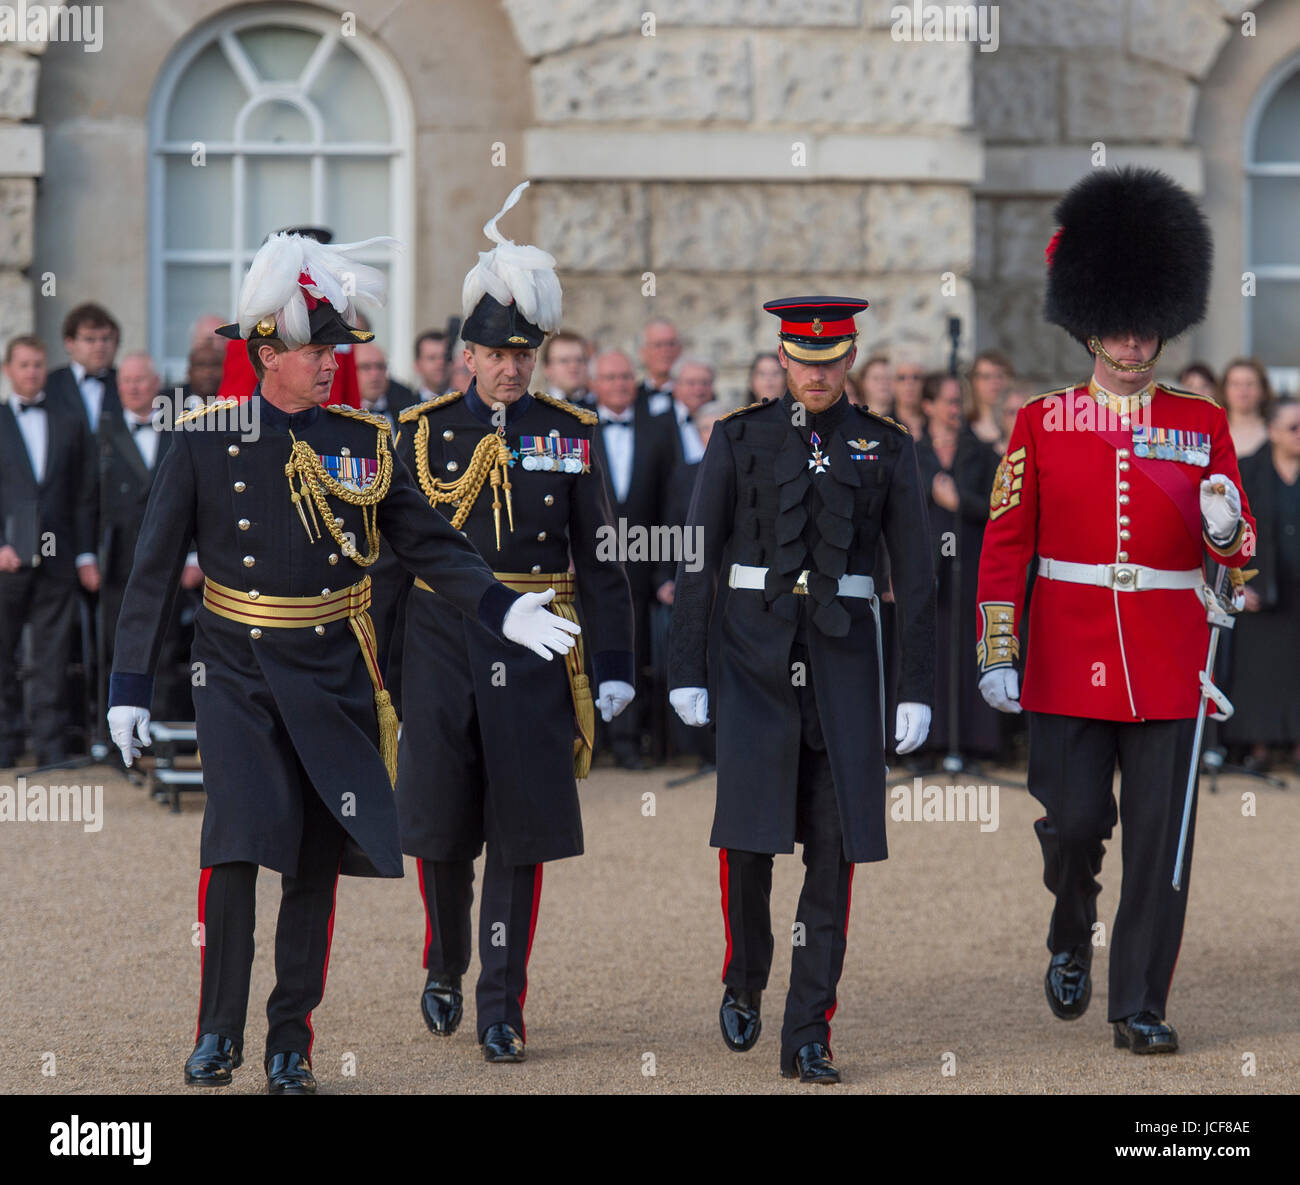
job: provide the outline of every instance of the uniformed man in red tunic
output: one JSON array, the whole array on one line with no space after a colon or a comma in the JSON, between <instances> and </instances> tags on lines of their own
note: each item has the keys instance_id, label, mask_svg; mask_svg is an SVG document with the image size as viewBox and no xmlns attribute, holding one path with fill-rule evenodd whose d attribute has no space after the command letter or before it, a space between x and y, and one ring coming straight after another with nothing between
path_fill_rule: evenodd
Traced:
<instances>
[{"instance_id":1,"label":"uniformed man in red tunic","mask_svg":"<svg viewBox=\"0 0 1300 1185\"><path fill-rule=\"evenodd\" d=\"M1212 400L1152 380L1162 345L1202 319L1213 250L1204 219L1193 198L1160 172L1100 170L1076 185L1056 207L1059 230L1049 245L1046 316L1086 344L1095 360L1089 381L1030 399L1020 412L993 487L977 585L980 689L989 704L1008 713L1029 710L1029 788L1047 812L1035 825L1044 855L1044 880L1056 898L1048 935L1047 1001L1057 1018L1078 1019L1090 1004L1092 950L1102 942L1095 909L1104 844L1117 820L1123 822L1123 875L1118 912L1109 936L1109 1018L1116 1046L1138 1053L1176 1052L1178 1035L1165 1021L1166 1002L1183 930L1190 862L1180 892L1171 886L1209 638L1202 559L1240 570L1253 549L1254 528L1223 409ZM1017 670L1027 572L1036 567L1022 697ZM1118 810L1112 787L1117 762L1123 778Z\"/></svg>"}]
</instances>

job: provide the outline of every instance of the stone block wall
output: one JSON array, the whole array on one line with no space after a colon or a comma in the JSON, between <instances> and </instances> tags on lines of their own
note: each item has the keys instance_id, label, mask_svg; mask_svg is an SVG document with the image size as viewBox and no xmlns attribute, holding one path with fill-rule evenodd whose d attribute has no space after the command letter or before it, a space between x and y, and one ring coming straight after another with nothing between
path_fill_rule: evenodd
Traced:
<instances>
[{"instance_id":1,"label":"stone block wall","mask_svg":"<svg viewBox=\"0 0 1300 1185\"><path fill-rule=\"evenodd\" d=\"M1079 378L1091 366L1087 353L1064 332L1043 322L1044 250L1054 230L1053 209L1062 192L1092 167L1096 144L1103 146L1107 164L1150 164L1164 168L1196 193L1201 189L1200 153L1194 147L1192 127L1200 84L1235 31L1238 18L1249 5L1235 0L1005 0L1000 5L1000 47L996 52L973 55L973 117L985 140L987 171L975 194L977 253L973 278L981 347L998 347L1010 356L1021 374L1050 386ZM1197 348L1195 332L1167 349L1159 373L1170 378Z\"/></svg>"}]
</instances>

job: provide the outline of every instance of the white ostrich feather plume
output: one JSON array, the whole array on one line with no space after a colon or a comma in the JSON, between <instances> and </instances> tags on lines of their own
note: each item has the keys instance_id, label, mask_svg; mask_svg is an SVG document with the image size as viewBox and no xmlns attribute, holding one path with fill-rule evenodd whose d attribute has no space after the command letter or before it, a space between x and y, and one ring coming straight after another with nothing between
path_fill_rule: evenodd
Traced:
<instances>
[{"instance_id":1,"label":"white ostrich feather plume","mask_svg":"<svg viewBox=\"0 0 1300 1185\"><path fill-rule=\"evenodd\" d=\"M357 308L382 308L386 292L386 278L381 271L354 258L352 253L374 246L400 247L399 241L386 235L352 243L327 245L300 235L275 233L258 249L241 288L238 307L238 320L243 337L248 337L256 323L266 318L275 318L278 337L293 349L310 341L309 312L298 277L305 272L313 282L305 287L314 298L328 301L348 324L354 324Z\"/></svg>"},{"instance_id":2,"label":"white ostrich feather plume","mask_svg":"<svg viewBox=\"0 0 1300 1185\"><path fill-rule=\"evenodd\" d=\"M489 251L479 253L478 262L466 275L462 291L462 315L467 321L484 294L490 295L504 306L515 302L523 316L544 332L559 330L562 313L562 290L554 269L556 261L552 255L536 246L520 245L502 237L497 228L497 221L515 205L530 182L525 180L512 191L499 211L484 227L484 235L498 244Z\"/></svg>"}]
</instances>

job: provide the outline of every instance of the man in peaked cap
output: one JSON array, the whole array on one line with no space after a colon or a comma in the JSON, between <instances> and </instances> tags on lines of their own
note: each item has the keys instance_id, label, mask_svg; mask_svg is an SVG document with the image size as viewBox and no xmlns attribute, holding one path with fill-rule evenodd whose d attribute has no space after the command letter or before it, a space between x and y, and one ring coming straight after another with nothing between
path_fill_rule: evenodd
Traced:
<instances>
[{"instance_id":1,"label":"man in peaked cap","mask_svg":"<svg viewBox=\"0 0 1300 1185\"><path fill-rule=\"evenodd\" d=\"M582 854L583 842L577 785L589 770L595 708L608 723L633 700L632 609L628 580L618 559L604 555L599 538L612 528L598 454L591 448L597 415L563 400L528 392L537 349L560 324L561 292L549 253L501 238L495 222L518 201L524 182L483 230L496 244L467 275L462 293L464 357L473 377L466 388L404 410L398 451L428 499L451 519L512 589L552 589L551 610L576 623L579 597L597 691L594 704L580 647L561 665L511 651L489 630L459 614L439 583L417 579L407 604L403 675L404 720L397 792L404 852L417 858L427 921L423 953L426 981L420 1004L425 1022L435 1036L451 1037L463 1017L462 978L470 963L473 861L486 847L479 921L480 974L476 993L476 1032L487 1062L523 1062L528 961L538 916L544 863Z\"/></svg>"},{"instance_id":2,"label":"man in peaked cap","mask_svg":"<svg viewBox=\"0 0 1300 1185\"><path fill-rule=\"evenodd\" d=\"M717 721L717 798L711 844L719 849L725 946L720 1024L727 1047L740 1053L753 1047L761 1031L761 1001L774 955L769 906L773 856L802 843L805 868L780 1047L780 1073L812 1084L840 1081L830 1050L830 1024L844 958L854 864L886 859L884 679L876 593L870 574L882 537L893 559L903 656L895 736L900 755L920 747L928 731L934 676L935 599L926 512L913 442L900 424L851 404L842 392L856 353L855 315L867 307L866 300L810 297L767 302L764 308L780 318L780 360L787 373L787 390L781 399L743 407L715 424L698 476L686 526L699 536L703 564L694 572L679 564L669 644L669 698L686 725L701 726L709 721L708 625L719 579L728 583L714 686Z\"/></svg>"},{"instance_id":3,"label":"man in peaked cap","mask_svg":"<svg viewBox=\"0 0 1300 1185\"><path fill-rule=\"evenodd\" d=\"M297 235L275 235L257 252L241 292L238 324L222 327L223 336L242 341L259 379L251 407L223 400L182 416L150 493L118 626L110 686L109 728L128 765L148 743L152 677L185 556L193 540L206 581L191 654L201 678L193 696L206 795L200 856L201 990L195 1049L184 1066L187 1085L226 1086L241 1062L253 943L258 866L282 873L282 894L275 940L276 987L269 1000L265 1066L270 1094L313 1094L311 1014L323 996L339 874L400 877L403 870L393 789L397 722L377 664L368 570L384 544L486 631L548 656L571 649L576 628L545 611L541 594L522 595L499 584L469 542L432 511L390 449L388 420L326 402L337 367L335 347L372 336L352 326L351 282L358 299L379 300L384 278L350 256L356 245L329 248Z\"/></svg>"},{"instance_id":4,"label":"man in peaked cap","mask_svg":"<svg viewBox=\"0 0 1300 1185\"><path fill-rule=\"evenodd\" d=\"M1163 345L1203 317L1211 262L1209 231L1195 200L1168 178L1150 169L1096 171L1068 191L1056 209L1059 229L1048 247L1047 318L1085 344L1094 358L1089 380L1030 399L1021 409L993 486L978 583L978 657L981 693L999 711L1029 710L1029 788L1047 812L1034 826L1044 853L1044 881L1056 898L1048 935L1047 1002L1064 1021L1083 1016L1091 997L1091 955L1102 933L1095 908L1104 843L1122 820L1124 866L1118 911L1110 936L1108 1013L1116 1046L1145 1054L1177 1051L1177 1034L1163 1018L1184 924L1192 831L1181 893L1171 883L1203 689L1200 680L1208 645L1203 548L1240 583L1255 531L1223 409L1212 400L1154 381L1152 372ZM1022 696L1016 667L1027 568L1038 564ZM1111 784L1117 762L1123 779L1118 811Z\"/></svg>"}]
</instances>

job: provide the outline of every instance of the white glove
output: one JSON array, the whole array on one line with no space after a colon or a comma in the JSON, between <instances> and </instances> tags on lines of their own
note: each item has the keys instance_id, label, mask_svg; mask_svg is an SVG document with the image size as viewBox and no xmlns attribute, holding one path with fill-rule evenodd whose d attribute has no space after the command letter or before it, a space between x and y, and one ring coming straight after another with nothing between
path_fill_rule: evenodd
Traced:
<instances>
[{"instance_id":1,"label":"white glove","mask_svg":"<svg viewBox=\"0 0 1300 1185\"><path fill-rule=\"evenodd\" d=\"M605 723L609 723L622 712L635 697L634 687L626 682L610 680L599 684L596 706L600 711L602 719Z\"/></svg>"},{"instance_id":2,"label":"white glove","mask_svg":"<svg viewBox=\"0 0 1300 1185\"><path fill-rule=\"evenodd\" d=\"M699 727L709 723L708 704L708 692L705 688L684 687L670 690L669 697L671 705L685 724L691 727Z\"/></svg>"},{"instance_id":3,"label":"white glove","mask_svg":"<svg viewBox=\"0 0 1300 1185\"><path fill-rule=\"evenodd\" d=\"M979 681L979 689L987 704L998 711L1015 714L1023 711L1019 701L1020 693L1018 679L1018 674L1014 668L1004 667L987 672Z\"/></svg>"},{"instance_id":4,"label":"white glove","mask_svg":"<svg viewBox=\"0 0 1300 1185\"><path fill-rule=\"evenodd\" d=\"M897 708L896 717L896 751L900 756L914 751L924 742L928 734L932 716L931 707L916 703L900 703Z\"/></svg>"},{"instance_id":5,"label":"white glove","mask_svg":"<svg viewBox=\"0 0 1300 1185\"><path fill-rule=\"evenodd\" d=\"M129 767L141 752L141 747L151 745L151 737L149 732L150 712L144 708L119 705L109 709L107 717L111 739L121 752L125 766Z\"/></svg>"},{"instance_id":6,"label":"white glove","mask_svg":"<svg viewBox=\"0 0 1300 1185\"><path fill-rule=\"evenodd\" d=\"M1210 537L1214 542L1231 540L1235 534L1241 518L1241 500L1239 491L1231 479L1222 474L1213 474L1200 483L1200 511ZM1215 493L1213 487L1221 483L1224 487L1224 493Z\"/></svg>"},{"instance_id":7,"label":"white glove","mask_svg":"<svg viewBox=\"0 0 1300 1185\"><path fill-rule=\"evenodd\" d=\"M514 603L503 620L501 632L509 640L527 648L548 661L556 654L567 653L575 644L573 635L581 634L580 626L557 615L544 608L555 596L555 588L549 588L545 593L524 593Z\"/></svg>"}]
</instances>

